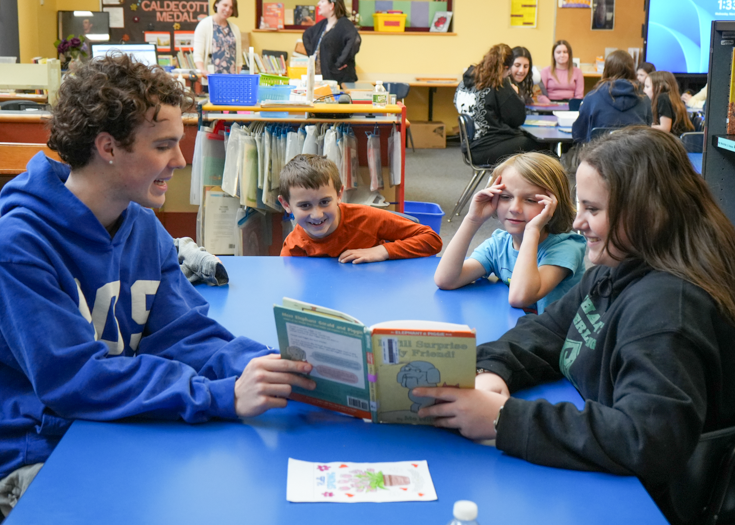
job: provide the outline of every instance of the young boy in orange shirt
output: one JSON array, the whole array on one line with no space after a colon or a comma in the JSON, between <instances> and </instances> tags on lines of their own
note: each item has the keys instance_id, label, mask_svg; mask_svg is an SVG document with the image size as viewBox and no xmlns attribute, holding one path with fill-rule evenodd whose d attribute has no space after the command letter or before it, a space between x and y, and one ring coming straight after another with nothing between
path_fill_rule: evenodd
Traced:
<instances>
[{"instance_id":1,"label":"young boy in orange shirt","mask_svg":"<svg viewBox=\"0 0 735 525\"><path fill-rule=\"evenodd\" d=\"M331 161L321 156L302 154L293 158L281 171L279 201L286 211L293 214L297 225L284 241L281 256L314 256L339 257L339 262L353 264L394 259L422 257L438 254L442 247L441 238L430 228L395 214L365 205L341 203L343 189L337 166Z\"/></svg>"}]
</instances>

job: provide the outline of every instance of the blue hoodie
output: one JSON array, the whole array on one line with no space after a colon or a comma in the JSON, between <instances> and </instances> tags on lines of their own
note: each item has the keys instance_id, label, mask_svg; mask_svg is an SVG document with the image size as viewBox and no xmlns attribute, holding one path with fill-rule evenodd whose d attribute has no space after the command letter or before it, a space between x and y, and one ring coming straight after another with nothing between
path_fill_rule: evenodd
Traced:
<instances>
[{"instance_id":1,"label":"blue hoodie","mask_svg":"<svg viewBox=\"0 0 735 525\"><path fill-rule=\"evenodd\" d=\"M572 128L572 134L575 142L589 142L592 129L599 127L622 127L632 125L645 125L650 126L652 122L652 113L650 99L646 96L641 94L632 82L622 79L618 79L611 82L606 82L585 96L579 111L579 115Z\"/></svg>"},{"instance_id":2,"label":"blue hoodie","mask_svg":"<svg viewBox=\"0 0 735 525\"><path fill-rule=\"evenodd\" d=\"M132 202L123 214L122 223L112 239L93 213L64 186L70 168L39 153L30 161L27 172L8 183L0 194L0 479L21 466L45 461L74 419L105 421L132 416L142 416L200 422L213 417L235 418L234 383L251 358L270 353L270 348L245 338L237 338L207 316L208 304L185 278L179 267L173 241L152 212Z\"/></svg>"}]
</instances>

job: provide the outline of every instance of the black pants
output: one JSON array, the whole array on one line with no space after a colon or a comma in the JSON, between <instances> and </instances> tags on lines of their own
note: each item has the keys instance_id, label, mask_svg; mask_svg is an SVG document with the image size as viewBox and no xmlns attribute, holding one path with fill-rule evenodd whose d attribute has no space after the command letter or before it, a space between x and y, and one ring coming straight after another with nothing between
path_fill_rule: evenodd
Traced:
<instances>
[{"instance_id":1,"label":"black pants","mask_svg":"<svg viewBox=\"0 0 735 525\"><path fill-rule=\"evenodd\" d=\"M488 145L483 144L482 140L474 142L471 147L472 158L475 164L496 165L506 158L517 153L533 151L549 151L548 145L540 143L525 135L521 135Z\"/></svg>"}]
</instances>

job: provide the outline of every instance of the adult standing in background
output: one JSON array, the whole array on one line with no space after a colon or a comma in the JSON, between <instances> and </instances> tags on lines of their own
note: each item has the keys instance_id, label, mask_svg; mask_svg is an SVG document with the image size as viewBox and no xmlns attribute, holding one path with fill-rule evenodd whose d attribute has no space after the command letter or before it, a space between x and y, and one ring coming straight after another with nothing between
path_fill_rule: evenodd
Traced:
<instances>
[{"instance_id":1,"label":"adult standing in background","mask_svg":"<svg viewBox=\"0 0 735 525\"><path fill-rule=\"evenodd\" d=\"M324 80L334 80L340 83L358 81L355 69L355 56L359 51L361 43L361 38L353 24L346 16L346 8L343 0L319 0L317 7L319 14L325 18L305 31L303 37L303 43L308 56L315 55L315 74L321 74Z\"/></svg>"},{"instance_id":2,"label":"adult standing in background","mask_svg":"<svg viewBox=\"0 0 735 525\"><path fill-rule=\"evenodd\" d=\"M237 0L215 0L213 6L214 14L200 21L195 30L194 39L194 62L201 75L205 78L209 73L224 74L238 74L243 64L240 29L228 20L230 16L238 17L238 7ZM211 64L212 70L208 69Z\"/></svg>"},{"instance_id":3,"label":"adult standing in background","mask_svg":"<svg viewBox=\"0 0 735 525\"><path fill-rule=\"evenodd\" d=\"M474 137L469 146L475 163L494 165L502 158L520 152L544 149L541 145L523 133L519 128L525 121L526 116L524 100L518 95L518 87L511 82L510 78L513 56L511 48L505 44L497 44L488 51L479 64L471 66L465 71L455 94L454 102L459 114L469 114L474 121L475 131Z\"/></svg>"},{"instance_id":4,"label":"adult standing in background","mask_svg":"<svg viewBox=\"0 0 735 525\"><path fill-rule=\"evenodd\" d=\"M567 101L573 98L580 99L584 97L584 79L583 74L580 68L574 66L572 49L570 43L564 40L559 40L552 46L552 65L544 68L541 72L541 80L548 94L548 99L552 101ZM542 101L541 96L538 100Z\"/></svg>"}]
</instances>

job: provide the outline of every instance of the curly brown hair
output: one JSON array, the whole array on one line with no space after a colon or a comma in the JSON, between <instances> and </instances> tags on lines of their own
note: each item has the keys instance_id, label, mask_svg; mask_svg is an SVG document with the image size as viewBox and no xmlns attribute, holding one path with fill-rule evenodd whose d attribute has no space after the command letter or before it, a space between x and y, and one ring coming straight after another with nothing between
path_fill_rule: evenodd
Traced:
<instances>
[{"instance_id":1,"label":"curly brown hair","mask_svg":"<svg viewBox=\"0 0 735 525\"><path fill-rule=\"evenodd\" d=\"M482 90L488 87L499 89L503 83L505 70L511 67L513 60L513 55L512 50L507 44L497 44L490 48L482 60L476 67L474 73L475 84L478 90Z\"/></svg>"},{"instance_id":2,"label":"curly brown hair","mask_svg":"<svg viewBox=\"0 0 735 525\"><path fill-rule=\"evenodd\" d=\"M144 120L146 112L151 108L156 108L153 119L157 119L158 112L162 104L178 107L184 111L191 108L194 102L177 81L158 66L149 67L122 53L116 53L86 63L64 78L59 90L59 98L49 123L50 136L47 145L75 170L87 165L92 157L95 139L101 132L107 132L127 151L131 151L137 126Z\"/></svg>"}]
</instances>

